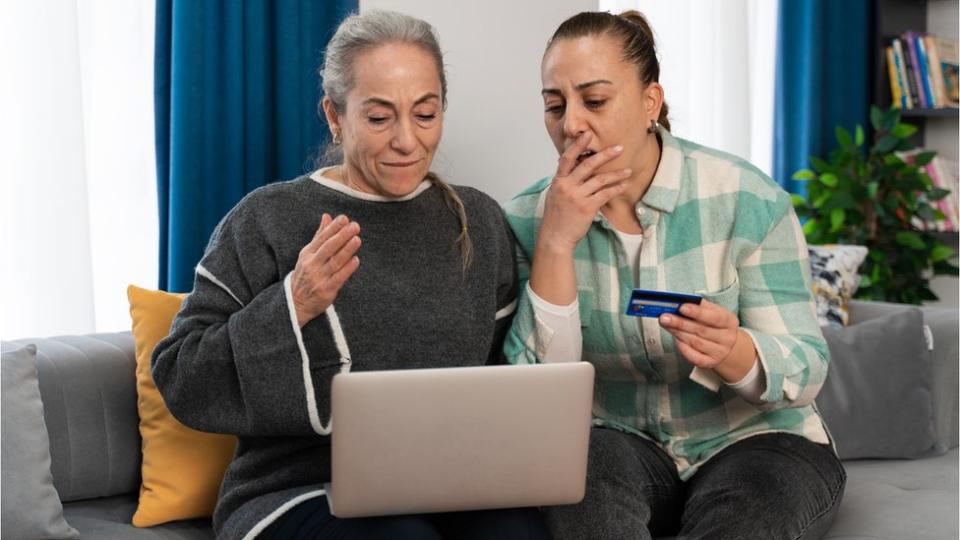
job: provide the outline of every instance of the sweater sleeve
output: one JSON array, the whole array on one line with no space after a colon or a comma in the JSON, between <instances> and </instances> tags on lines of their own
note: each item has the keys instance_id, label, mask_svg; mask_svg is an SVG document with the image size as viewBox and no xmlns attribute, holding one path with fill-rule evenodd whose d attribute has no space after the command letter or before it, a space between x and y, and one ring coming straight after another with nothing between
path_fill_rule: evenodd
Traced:
<instances>
[{"instance_id":1,"label":"sweater sleeve","mask_svg":"<svg viewBox=\"0 0 960 540\"><path fill-rule=\"evenodd\" d=\"M503 364L507 362L503 350L503 344L512 322L516 311L518 300L518 285L517 268L514 251L515 239L505 219L499 206L493 205L498 218L499 228L498 257L497 310L495 314L495 325L494 334L487 364Z\"/></svg>"},{"instance_id":2,"label":"sweater sleeve","mask_svg":"<svg viewBox=\"0 0 960 540\"><path fill-rule=\"evenodd\" d=\"M740 282L740 314L741 326L751 337L756 347L765 381L765 389L757 406L765 410L805 406L812 402L825 381L829 357L829 352L817 321L810 289L810 274L807 248L801 226L789 202L785 201L785 210L757 248L739 264L738 271Z\"/></svg>"},{"instance_id":3,"label":"sweater sleeve","mask_svg":"<svg viewBox=\"0 0 960 540\"><path fill-rule=\"evenodd\" d=\"M174 321L170 334L158 344L152 356L154 380L172 414L182 423L197 430L248 436L322 434L330 433L329 385L334 374L349 367L349 356L333 307L300 329L292 307L288 274L280 276L274 250L256 222L256 214L242 202L218 226L197 269L194 287Z\"/></svg>"}]
</instances>

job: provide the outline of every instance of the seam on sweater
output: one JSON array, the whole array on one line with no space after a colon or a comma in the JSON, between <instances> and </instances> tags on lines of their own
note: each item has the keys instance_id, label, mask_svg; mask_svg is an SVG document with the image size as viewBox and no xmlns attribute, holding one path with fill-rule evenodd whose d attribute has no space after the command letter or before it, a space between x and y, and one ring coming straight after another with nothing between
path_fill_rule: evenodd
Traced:
<instances>
[{"instance_id":1,"label":"seam on sweater","mask_svg":"<svg viewBox=\"0 0 960 540\"><path fill-rule=\"evenodd\" d=\"M207 279L225 291L242 307L244 307L244 303L221 281L217 278L208 270L199 263L196 268L197 274Z\"/></svg>"},{"instance_id":2,"label":"seam on sweater","mask_svg":"<svg viewBox=\"0 0 960 540\"><path fill-rule=\"evenodd\" d=\"M283 514L298 504L306 500L320 496L326 495L325 489L305 493L286 502L262 519L243 537L243 540L251 540L255 538L275 521Z\"/></svg>"},{"instance_id":3,"label":"seam on sweater","mask_svg":"<svg viewBox=\"0 0 960 540\"><path fill-rule=\"evenodd\" d=\"M287 304L290 320L301 356L305 392L309 419L312 427L317 434L328 435L332 432L332 414L326 426L324 426L320 418L311 373L309 357L306 351L301 330L297 318L292 295L291 280L292 270L285 278L283 283L285 298ZM326 314L336 346L340 355L340 373L349 372L351 363L349 350L337 314L332 304L326 309Z\"/></svg>"},{"instance_id":4,"label":"seam on sweater","mask_svg":"<svg viewBox=\"0 0 960 540\"><path fill-rule=\"evenodd\" d=\"M515 299L504 307L498 310L495 314L495 320L499 320L508 316L512 314L516 311L517 305L517 299Z\"/></svg>"}]
</instances>

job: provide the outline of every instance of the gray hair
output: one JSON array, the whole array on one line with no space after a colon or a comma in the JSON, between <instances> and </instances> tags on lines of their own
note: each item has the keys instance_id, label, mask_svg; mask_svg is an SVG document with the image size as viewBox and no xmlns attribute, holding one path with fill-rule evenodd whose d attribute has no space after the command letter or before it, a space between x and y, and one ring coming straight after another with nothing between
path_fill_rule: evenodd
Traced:
<instances>
[{"instance_id":1,"label":"gray hair","mask_svg":"<svg viewBox=\"0 0 960 540\"><path fill-rule=\"evenodd\" d=\"M343 115L346 109L346 97L354 86L353 68L357 57L367 51L392 43L406 43L419 47L430 55L435 62L441 86L441 103L446 108L447 86L442 54L437 37L432 26L425 21L397 12L375 9L364 13L351 15L341 23L326 47L323 66L320 71L324 95L330 99L337 114ZM456 241L460 247L464 273L472 260L472 244L468 232L466 212L462 202L454 189L431 171L427 176L442 192L446 203L458 218L461 226L461 232ZM342 146L328 143L323 154L322 162L328 165L343 162Z\"/></svg>"}]
</instances>

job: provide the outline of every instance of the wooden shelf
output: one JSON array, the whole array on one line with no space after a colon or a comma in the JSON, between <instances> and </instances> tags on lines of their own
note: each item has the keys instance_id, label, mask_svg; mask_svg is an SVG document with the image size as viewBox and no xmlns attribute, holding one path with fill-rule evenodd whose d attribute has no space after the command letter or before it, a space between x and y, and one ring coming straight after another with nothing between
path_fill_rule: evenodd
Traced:
<instances>
[{"instance_id":1,"label":"wooden shelf","mask_svg":"<svg viewBox=\"0 0 960 540\"><path fill-rule=\"evenodd\" d=\"M960 114L960 109L947 107L949 108L936 108L932 109L928 108L924 109L906 109L902 111L902 117L907 118L913 117L934 118L957 118Z\"/></svg>"}]
</instances>

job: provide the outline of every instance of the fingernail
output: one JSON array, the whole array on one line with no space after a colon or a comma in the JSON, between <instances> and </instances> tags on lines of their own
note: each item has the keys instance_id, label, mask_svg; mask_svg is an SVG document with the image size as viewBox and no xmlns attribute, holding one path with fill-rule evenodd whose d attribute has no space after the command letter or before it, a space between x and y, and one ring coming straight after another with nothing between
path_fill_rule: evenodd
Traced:
<instances>
[{"instance_id":1,"label":"fingernail","mask_svg":"<svg viewBox=\"0 0 960 540\"><path fill-rule=\"evenodd\" d=\"M613 147L613 152L618 153L622 152L623 148L623 146L621 145L617 145Z\"/></svg>"},{"instance_id":2,"label":"fingernail","mask_svg":"<svg viewBox=\"0 0 960 540\"><path fill-rule=\"evenodd\" d=\"M672 317L669 315L663 315L662 317L662 321L666 324L671 324L672 322Z\"/></svg>"},{"instance_id":3,"label":"fingernail","mask_svg":"<svg viewBox=\"0 0 960 540\"><path fill-rule=\"evenodd\" d=\"M341 215L337 217L336 222L341 225L346 223L348 221L346 217L347 216Z\"/></svg>"}]
</instances>

